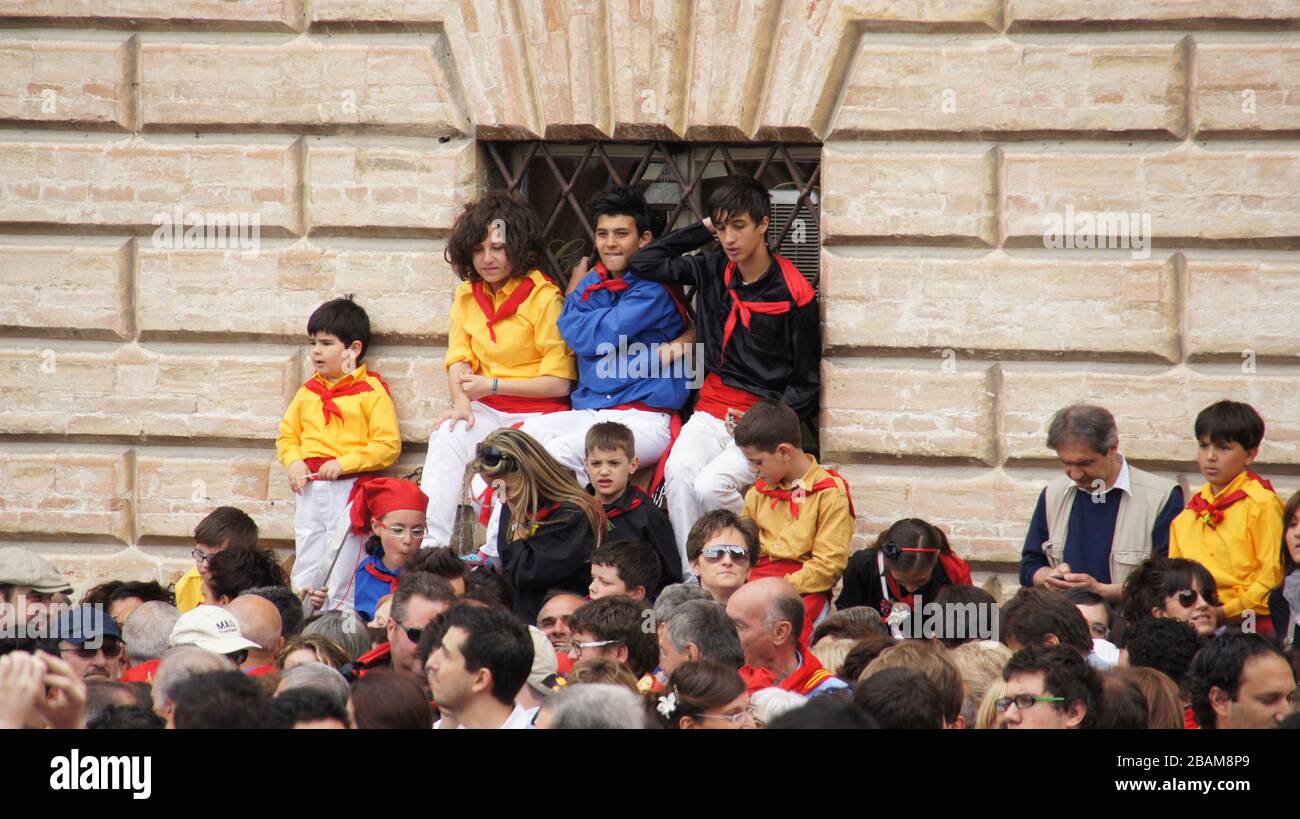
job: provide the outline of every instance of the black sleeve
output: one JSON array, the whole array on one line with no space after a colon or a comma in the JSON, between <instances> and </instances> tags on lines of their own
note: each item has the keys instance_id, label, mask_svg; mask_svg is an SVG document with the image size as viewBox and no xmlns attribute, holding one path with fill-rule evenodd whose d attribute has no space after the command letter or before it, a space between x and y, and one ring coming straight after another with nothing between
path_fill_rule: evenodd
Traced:
<instances>
[{"instance_id":1,"label":"black sleeve","mask_svg":"<svg viewBox=\"0 0 1300 819\"><path fill-rule=\"evenodd\" d=\"M629 259L629 270L638 277L665 284L676 284L697 286L709 267L708 259L703 254L692 256L683 255L710 242L714 236L701 222L665 234L638 251Z\"/></svg>"},{"instance_id":2,"label":"black sleeve","mask_svg":"<svg viewBox=\"0 0 1300 819\"><path fill-rule=\"evenodd\" d=\"M651 507L646 516L646 539L656 550L660 557L663 571L659 587L683 582L681 559L677 547L673 529L667 515L655 507Z\"/></svg>"},{"instance_id":3,"label":"black sleeve","mask_svg":"<svg viewBox=\"0 0 1300 819\"><path fill-rule=\"evenodd\" d=\"M791 341L793 350L791 379L782 395L782 401L794 409L801 419L815 419L818 415L820 390L821 336L819 300L815 297L798 310Z\"/></svg>"},{"instance_id":4,"label":"black sleeve","mask_svg":"<svg viewBox=\"0 0 1300 819\"><path fill-rule=\"evenodd\" d=\"M1284 641L1288 633L1292 627L1290 607L1283 595L1283 591L1281 586L1269 593L1268 604L1277 639L1280 642Z\"/></svg>"},{"instance_id":5,"label":"black sleeve","mask_svg":"<svg viewBox=\"0 0 1300 819\"><path fill-rule=\"evenodd\" d=\"M580 509L566 505L540 524L532 536L512 541L502 546L501 553L505 575L517 590L545 590L570 578L589 564L594 539L586 516ZM503 541L509 522L507 515L503 510L501 527Z\"/></svg>"},{"instance_id":6,"label":"black sleeve","mask_svg":"<svg viewBox=\"0 0 1300 819\"><path fill-rule=\"evenodd\" d=\"M870 559L874 553L869 550L861 550L852 557L842 577L842 591L834 606L840 610L857 606L872 606L868 591L874 579L873 565Z\"/></svg>"}]
</instances>

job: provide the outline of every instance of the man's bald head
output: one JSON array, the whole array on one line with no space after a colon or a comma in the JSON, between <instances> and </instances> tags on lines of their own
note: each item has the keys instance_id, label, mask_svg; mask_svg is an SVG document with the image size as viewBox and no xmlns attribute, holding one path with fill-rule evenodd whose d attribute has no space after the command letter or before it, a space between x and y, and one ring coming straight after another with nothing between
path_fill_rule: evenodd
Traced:
<instances>
[{"instance_id":1,"label":"man's bald head","mask_svg":"<svg viewBox=\"0 0 1300 819\"><path fill-rule=\"evenodd\" d=\"M795 655L804 617L802 598L790 584L782 578L773 577L753 580L740 587L728 600L727 612L737 627L745 653L746 663L754 667L773 668L787 665Z\"/></svg>"},{"instance_id":2,"label":"man's bald head","mask_svg":"<svg viewBox=\"0 0 1300 819\"><path fill-rule=\"evenodd\" d=\"M281 633L282 623L278 608L267 599L254 594L244 594L230 602L227 608L239 623L241 636L257 644L258 649L250 649L245 668L271 663L284 642Z\"/></svg>"}]
</instances>

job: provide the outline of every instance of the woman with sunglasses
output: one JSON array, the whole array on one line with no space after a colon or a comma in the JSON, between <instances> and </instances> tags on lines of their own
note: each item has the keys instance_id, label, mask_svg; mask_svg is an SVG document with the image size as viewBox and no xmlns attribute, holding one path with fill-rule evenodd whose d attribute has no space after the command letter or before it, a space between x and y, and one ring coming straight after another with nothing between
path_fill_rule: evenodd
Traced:
<instances>
[{"instance_id":1,"label":"woman with sunglasses","mask_svg":"<svg viewBox=\"0 0 1300 819\"><path fill-rule=\"evenodd\" d=\"M428 496L426 546L464 546L453 539L457 511L464 492L467 465L473 460L476 446L491 432L547 413L570 410L569 394L577 377L575 359L556 325L563 309L564 293L538 270L542 257L540 221L530 207L521 200L504 194L489 194L468 204L453 225L444 256L461 282L452 298L445 361L451 407L435 419L420 487ZM490 499L481 497L477 504L486 505Z\"/></svg>"},{"instance_id":2,"label":"woman with sunglasses","mask_svg":"<svg viewBox=\"0 0 1300 819\"><path fill-rule=\"evenodd\" d=\"M668 729L739 729L756 728L753 709L744 681L735 669L712 660L703 659L684 663L674 671L664 692L651 697L651 704Z\"/></svg>"},{"instance_id":3,"label":"woman with sunglasses","mask_svg":"<svg viewBox=\"0 0 1300 819\"><path fill-rule=\"evenodd\" d=\"M607 523L601 503L578 484L572 472L563 466L532 437L517 429L503 428L491 433L477 448L472 467L504 500L496 544L504 576L517 592L513 611L526 623L535 623L547 591L558 588L584 596L591 582L590 554L601 543Z\"/></svg>"},{"instance_id":4,"label":"woman with sunglasses","mask_svg":"<svg viewBox=\"0 0 1300 819\"><path fill-rule=\"evenodd\" d=\"M1220 604L1216 591L1216 584L1209 570L1197 562L1179 558L1153 558L1145 561L1127 578L1123 586L1119 614L1126 630L1144 618L1165 617L1181 620L1193 626L1202 640L1210 639L1219 625L1215 613Z\"/></svg>"},{"instance_id":5,"label":"woman with sunglasses","mask_svg":"<svg viewBox=\"0 0 1300 819\"><path fill-rule=\"evenodd\" d=\"M879 612L886 621L896 608L912 611L917 602L935 601L940 590L951 585L972 585L970 570L966 561L953 552L943 531L921 519L911 518L897 521L878 537L875 546L860 551L852 557L844 574L842 592L836 603L837 610L858 606L868 606Z\"/></svg>"}]
</instances>

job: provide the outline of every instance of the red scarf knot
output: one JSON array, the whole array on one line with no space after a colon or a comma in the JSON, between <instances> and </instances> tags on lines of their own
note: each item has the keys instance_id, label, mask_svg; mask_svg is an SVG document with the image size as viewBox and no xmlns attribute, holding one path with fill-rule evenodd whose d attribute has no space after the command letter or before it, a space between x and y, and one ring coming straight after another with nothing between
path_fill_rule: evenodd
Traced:
<instances>
[{"instance_id":1,"label":"red scarf knot","mask_svg":"<svg viewBox=\"0 0 1300 819\"><path fill-rule=\"evenodd\" d=\"M337 417L342 423L343 419L342 413L333 399L341 397L361 394L374 391L372 387L364 378L345 385L337 383L332 387L327 387L322 380L314 376L302 386L321 398L324 421L327 427L332 417ZM379 380L385 391L391 393L387 385L376 371L370 371L366 374Z\"/></svg>"},{"instance_id":2,"label":"red scarf knot","mask_svg":"<svg viewBox=\"0 0 1300 819\"><path fill-rule=\"evenodd\" d=\"M584 288L580 301L586 302L592 293L601 290L607 290L613 293L625 291L631 286L624 278L612 278L603 262L598 262L595 268L599 281L593 283Z\"/></svg>"},{"instance_id":3,"label":"red scarf knot","mask_svg":"<svg viewBox=\"0 0 1300 819\"><path fill-rule=\"evenodd\" d=\"M472 293L482 312L485 317L491 341L495 344L496 340L494 324L515 314L519 306L529 297L535 286L533 279L529 276L525 276L519 282L516 288L506 299L499 309L495 308L493 296L488 293L483 281L479 280L472 283Z\"/></svg>"},{"instance_id":4,"label":"red scarf knot","mask_svg":"<svg viewBox=\"0 0 1300 819\"><path fill-rule=\"evenodd\" d=\"M752 313L756 312L768 315L779 315L788 313L792 307L790 301L770 302L746 302L741 300L732 284L732 280L737 268L735 261L729 261L724 270L724 284L731 299L731 308L725 321L719 362L725 361L726 349L734 330L738 317L746 330L750 329ZM777 263L791 297L798 307L802 307L811 301L816 293L791 261L777 254L771 254Z\"/></svg>"},{"instance_id":5,"label":"red scarf knot","mask_svg":"<svg viewBox=\"0 0 1300 819\"><path fill-rule=\"evenodd\" d=\"M1195 513L1200 522L1212 529L1222 522L1227 508L1248 496L1244 489L1239 489L1215 501L1207 501L1200 492L1196 493L1186 507ZM1271 483L1252 472L1247 471L1248 478L1254 480L1269 491L1274 491Z\"/></svg>"}]
</instances>

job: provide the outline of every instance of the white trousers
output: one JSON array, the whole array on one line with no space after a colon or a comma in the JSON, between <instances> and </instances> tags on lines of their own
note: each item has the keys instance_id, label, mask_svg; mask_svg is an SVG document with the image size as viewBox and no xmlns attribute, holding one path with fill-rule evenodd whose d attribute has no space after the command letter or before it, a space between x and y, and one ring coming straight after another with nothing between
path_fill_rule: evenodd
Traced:
<instances>
[{"instance_id":1,"label":"white trousers","mask_svg":"<svg viewBox=\"0 0 1300 819\"><path fill-rule=\"evenodd\" d=\"M327 551L342 533L340 527L347 525L347 500L355 480L349 476L335 481L309 480L296 500L295 531L295 558L291 579L294 590L299 590L307 586L319 587L322 582L321 574L326 570L324 562Z\"/></svg>"},{"instance_id":2,"label":"white trousers","mask_svg":"<svg viewBox=\"0 0 1300 819\"><path fill-rule=\"evenodd\" d=\"M702 514L715 509L724 508L738 514L743 512L744 500L741 490L754 481L754 473L723 421L703 412L696 411L683 427L668 459L665 469L665 488L668 512L682 561L684 577L692 575L686 555L686 541L691 528Z\"/></svg>"},{"instance_id":3,"label":"white trousers","mask_svg":"<svg viewBox=\"0 0 1300 819\"><path fill-rule=\"evenodd\" d=\"M562 465L573 471L580 485L585 486L590 484L585 467L585 440L589 429L597 423L608 421L618 422L628 427L633 434L636 455L641 467L657 463L671 440L671 418L668 414L634 410L577 410L544 414L530 419L523 424L521 430L536 438ZM491 515L487 525L487 539L484 552L494 557L498 556L497 542L502 499L494 497ZM476 498L487 485L476 477L473 489Z\"/></svg>"},{"instance_id":4,"label":"white trousers","mask_svg":"<svg viewBox=\"0 0 1300 819\"><path fill-rule=\"evenodd\" d=\"M617 422L628 427L634 435L635 453L642 467L657 463L669 443L671 435L671 418L668 414L634 410L598 410L577 410L545 414L525 421L521 429L535 438L563 465L574 472L579 484L585 486L589 484L585 466L585 439L590 428L600 422Z\"/></svg>"},{"instance_id":5,"label":"white trousers","mask_svg":"<svg viewBox=\"0 0 1300 819\"><path fill-rule=\"evenodd\" d=\"M431 437L421 480L421 489L429 498L426 523L427 533L421 547L450 546L457 507L460 503L465 470L474 458L477 445L495 430L542 415L542 413L513 413L501 412L474 400L471 404L474 420L474 427L467 429L464 421L457 420L453 430L451 420L443 422Z\"/></svg>"}]
</instances>

